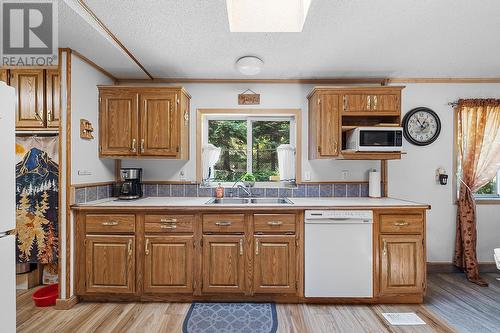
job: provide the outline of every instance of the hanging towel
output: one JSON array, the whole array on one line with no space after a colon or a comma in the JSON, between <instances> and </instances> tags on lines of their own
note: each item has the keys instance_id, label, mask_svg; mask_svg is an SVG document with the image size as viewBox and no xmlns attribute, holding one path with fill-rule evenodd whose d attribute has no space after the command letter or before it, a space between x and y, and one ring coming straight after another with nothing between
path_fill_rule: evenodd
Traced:
<instances>
[{"instance_id":1,"label":"hanging towel","mask_svg":"<svg viewBox=\"0 0 500 333\"><path fill-rule=\"evenodd\" d=\"M287 180L285 181L295 180L295 147L289 144L283 144L277 147L278 163L279 174L280 176L280 180Z\"/></svg>"},{"instance_id":2,"label":"hanging towel","mask_svg":"<svg viewBox=\"0 0 500 333\"><path fill-rule=\"evenodd\" d=\"M221 152L221 148L217 148L212 144L207 144L202 147L202 171L203 169L202 180L206 180L214 177L214 173L213 168L219 159Z\"/></svg>"}]
</instances>

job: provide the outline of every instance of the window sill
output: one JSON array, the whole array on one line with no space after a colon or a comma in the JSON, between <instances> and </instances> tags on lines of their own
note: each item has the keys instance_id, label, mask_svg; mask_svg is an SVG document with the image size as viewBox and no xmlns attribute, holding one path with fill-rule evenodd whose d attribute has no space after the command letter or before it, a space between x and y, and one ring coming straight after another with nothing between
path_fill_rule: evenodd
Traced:
<instances>
[{"instance_id":1,"label":"window sill","mask_svg":"<svg viewBox=\"0 0 500 333\"><path fill-rule=\"evenodd\" d=\"M475 197L476 205L500 205L500 197L479 197L481 198Z\"/></svg>"},{"instance_id":2,"label":"window sill","mask_svg":"<svg viewBox=\"0 0 500 333\"><path fill-rule=\"evenodd\" d=\"M297 188L297 184L288 182L280 181L275 181L273 182L256 182L254 186L251 188L281 188L292 189ZM222 187L228 188L235 187L238 185L242 185L242 182L237 182L235 186L233 182L221 182L213 181L208 184L202 185L199 187L212 188L216 188L220 182Z\"/></svg>"}]
</instances>

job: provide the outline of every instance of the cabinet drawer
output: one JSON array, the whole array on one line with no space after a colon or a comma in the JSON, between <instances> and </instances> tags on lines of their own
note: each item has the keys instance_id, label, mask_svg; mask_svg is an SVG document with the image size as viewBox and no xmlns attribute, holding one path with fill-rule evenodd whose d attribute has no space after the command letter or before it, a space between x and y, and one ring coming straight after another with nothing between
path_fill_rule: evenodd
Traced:
<instances>
[{"instance_id":1,"label":"cabinet drawer","mask_svg":"<svg viewBox=\"0 0 500 333\"><path fill-rule=\"evenodd\" d=\"M86 233L131 233L135 232L135 215L131 214L124 215L106 214L90 214L86 215L85 224L85 229Z\"/></svg>"},{"instance_id":2,"label":"cabinet drawer","mask_svg":"<svg viewBox=\"0 0 500 333\"><path fill-rule=\"evenodd\" d=\"M244 224L245 218L244 214L204 214L203 217L203 232L224 233L244 233Z\"/></svg>"},{"instance_id":3,"label":"cabinet drawer","mask_svg":"<svg viewBox=\"0 0 500 333\"><path fill-rule=\"evenodd\" d=\"M423 233L423 216L420 214L408 214L404 215L390 214L380 214L380 230L383 234L384 232L391 233Z\"/></svg>"},{"instance_id":4,"label":"cabinet drawer","mask_svg":"<svg viewBox=\"0 0 500 333\"><path fill-rule=\"evenodd\" d=\"M254 228L255 232L268 232L272 233L277 232L295 232L296 224L296 214L254 214Z\"/></svg>"},{"instance_id":5,"label":"cabinet drawer","mask_svg":"<svg viewBox=\"0 0 500 333\"><path fill-rule=\"evenodd\" d=\"M194 215L145 215L145 233L193 233L193 225Z\"/></svg>"}]
</instances>

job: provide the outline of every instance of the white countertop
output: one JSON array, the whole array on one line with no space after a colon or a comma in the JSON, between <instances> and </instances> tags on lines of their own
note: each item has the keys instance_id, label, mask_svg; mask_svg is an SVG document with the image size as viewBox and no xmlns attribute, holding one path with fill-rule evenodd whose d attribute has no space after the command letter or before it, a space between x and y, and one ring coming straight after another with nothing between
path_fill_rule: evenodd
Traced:
<instances>
[{"instance_id":1,"label":"white countertop","mask_svg":"<svg viewBox=\"0 0 500 333\"><path fill-rule=\"evenodd\" d=\"M75 205L75 207L162 207L169 208L174 207L178 208L187 207L216 207L231 208L244 207L246 208L253 207L257 208L262 207L288 207L292 208L297 207L305 208L326 207L330 208L341 207L427 207L427 204L419 203L393 198L370 198L360 197L338 198L334 197L330 198L288 198L294 204L205 204L212 198L206 197L146 197L140 199L128 201L126 200L118 200L115 198L104 199Z\"/></svg>"}]
</instances>

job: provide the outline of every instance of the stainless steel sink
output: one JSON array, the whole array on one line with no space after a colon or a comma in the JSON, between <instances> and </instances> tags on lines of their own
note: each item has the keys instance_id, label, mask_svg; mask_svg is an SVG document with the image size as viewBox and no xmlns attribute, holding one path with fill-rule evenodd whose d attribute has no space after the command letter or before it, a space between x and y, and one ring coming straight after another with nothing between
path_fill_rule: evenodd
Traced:
<instances>
[{"instance_id":1,"label":"stainless steel sink","mask_svg":"<svg viewBox=\"0 0 500 333\"><path fill-rule=\"evenodd\" d=\"M286 198L224 198L220 199L214 198L206 202L206 204L215 204L219 205L226 204L243 205L250 204L254 205L261 204L293 204L293 202Z\"/></svg>"},{"instance_id":2,"label":"stainless steel sink","mask_svg":"<svg viewBox=\"0 0 500 333\"><path fill-rule=\"evenodd\" d=\"M251 200L251 204L293 204L293 202L286 198L252 198Z\"/></svg>"}]
</instances>

